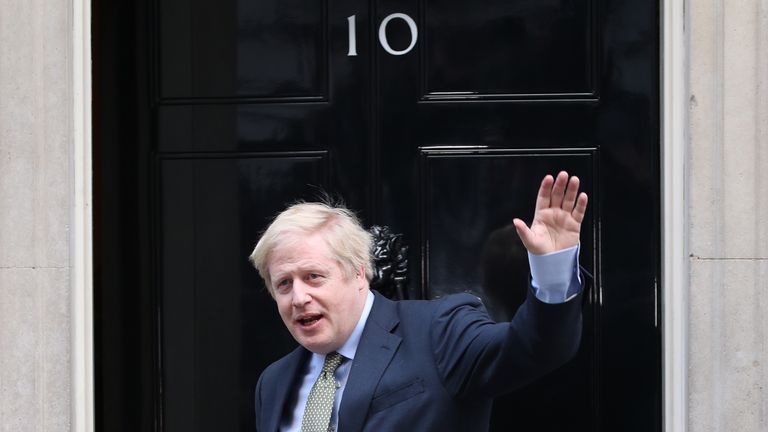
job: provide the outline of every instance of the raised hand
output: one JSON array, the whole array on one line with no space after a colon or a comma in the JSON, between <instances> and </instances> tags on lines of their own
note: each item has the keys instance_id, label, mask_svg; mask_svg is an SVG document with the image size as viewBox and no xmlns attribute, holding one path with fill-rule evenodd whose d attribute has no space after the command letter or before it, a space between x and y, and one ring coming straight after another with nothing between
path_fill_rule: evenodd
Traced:
<instances>
[{"instance_id":1,"label":"raised hand","mask_svg":"<svg viewBox=\"0 0 768 432\"><path fill-rule=\"evenodd\" d=\"M569 177L567 172L561 171L555 180L551 175L546 175L541 183L537 198L534 219L530 228L520 218L515 218L513 222L518 235L529 252L539 255L558 251L574 246L579 242L581 225L586 211L588 198L585 192L578 194L579 180L576 176Z\"/></svg>"}]
</instances>

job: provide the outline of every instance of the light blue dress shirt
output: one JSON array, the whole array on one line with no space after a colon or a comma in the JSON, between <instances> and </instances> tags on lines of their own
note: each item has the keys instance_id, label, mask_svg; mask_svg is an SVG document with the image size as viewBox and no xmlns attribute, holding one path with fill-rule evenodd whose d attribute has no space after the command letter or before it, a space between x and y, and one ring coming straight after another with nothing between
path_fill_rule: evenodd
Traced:
<instances>
[{"instance_id":1,"label":"light blue dress shirt","mask_svg":"<svg viewBox=\"0 0 768 432\"><path fill-rule=\"evenodd\" d=\"M335 378L337 382L337 389L334 401L334 406L330 422L331 430L335 431L338 424L338 414L342 397L359 342L361 336L374 301L374 296L370 290L368 292L365 305L357 325L348 339L337 351L344 358L335 372ZM319 376L326 356L322 354L312 353L311 358L302 377L295 405L291 416L282 420L280 430L286 432L300 432L302 420L308 397L312 387Z\"/></svg>"},{"instance_id":2,"label":"light blue dress shirt","mask_svg":"<svg viewBox=\"0 0 768 432\"><path fill-rule=\"evenodd\" d=\"M532 280L531 284L538 299L546 303L561 303L571 299L582 290L578 262L579 244L570 248L548 254L540 255L528 254ZM369 290L361 317L349 338L337 351L344 358L334 374L337 382L337 390L334 401L334 406L330 422L330 429L336 431L338 423L338 413L346 384L360 339L374 301L374 296ZM326 355L313 353L300 380L298 391L294 399L295 403L292 412L281 420L280 430L284 432L299 432L307 400L312 387L320 374Z\"/></svg>"}]
</instances>

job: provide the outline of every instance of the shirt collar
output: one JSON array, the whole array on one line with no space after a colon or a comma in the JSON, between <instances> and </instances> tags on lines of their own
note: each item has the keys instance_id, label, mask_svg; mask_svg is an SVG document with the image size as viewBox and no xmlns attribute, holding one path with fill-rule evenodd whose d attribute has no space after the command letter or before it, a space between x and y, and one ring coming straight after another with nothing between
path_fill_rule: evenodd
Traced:
<instances>
[{"instance_id":1,"label":"shirt collar","mask_svg":"<svg viewBox=\"0 0 768 432\"><path fill-rule=\"evenodd\" d=\"M367 295L363 311L355 328L347 340L337 351L340 354L345 358L350 359L354 359L355 354L363 331L374 302L374 296L369 288Z\"/></svg>"}]
</instances>

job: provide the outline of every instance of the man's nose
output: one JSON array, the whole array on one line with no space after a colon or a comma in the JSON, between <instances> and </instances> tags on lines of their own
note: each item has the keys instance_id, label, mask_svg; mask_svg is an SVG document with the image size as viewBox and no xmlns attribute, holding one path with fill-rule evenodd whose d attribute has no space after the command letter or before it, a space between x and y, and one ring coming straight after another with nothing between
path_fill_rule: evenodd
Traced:
<instances>
[{"instance_id":1,"label":"man's nose","mask_svg":"<svg viewBox=\"0 0 768 432\"><path fill-rule=\"evenodd\" d=\"M304 306L311 301L311 297L307 289L307 285L302 282L301 280L293 281L293 285L292 294L293 292L292 302L293 306L298 307Z\"/></svg>"}]
</instances>

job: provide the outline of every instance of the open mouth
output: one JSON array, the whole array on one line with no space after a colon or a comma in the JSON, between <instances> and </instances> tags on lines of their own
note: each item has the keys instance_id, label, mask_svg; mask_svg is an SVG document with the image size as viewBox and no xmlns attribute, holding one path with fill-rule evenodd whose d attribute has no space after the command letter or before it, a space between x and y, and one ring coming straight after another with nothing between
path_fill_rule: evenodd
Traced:
<instances>
[{"instance_id":1,"label":"open mouth","mask_svg":"<svg viewBox=\"0 0 768 432\"><path fill-rule=\"evenodd\" d=\"M319 314L309 314L307 315L303 315L296 319L300 326L305 327L310 327L318 322L323 316Z\"/></svg>"}]
</instances>

